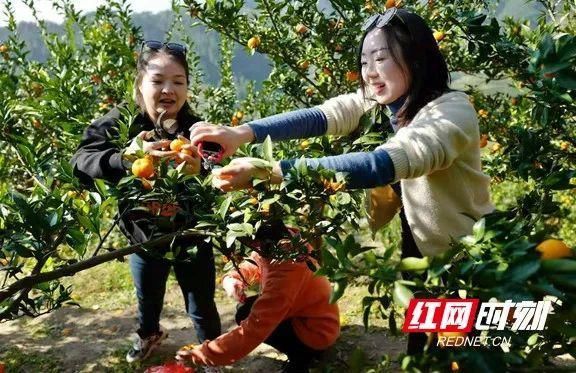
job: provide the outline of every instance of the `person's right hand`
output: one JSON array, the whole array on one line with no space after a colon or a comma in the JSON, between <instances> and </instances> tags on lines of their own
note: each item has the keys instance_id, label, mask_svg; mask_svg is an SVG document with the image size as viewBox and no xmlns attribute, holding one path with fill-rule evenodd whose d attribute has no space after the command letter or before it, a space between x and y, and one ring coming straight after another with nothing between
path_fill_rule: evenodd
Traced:
<instances>
[{"instance_id":1,"label":"person's right hand","mask_svg":"<svg viewBox=\"0 0 576 373\"><path fill-rule=\"evenodd\" d=\"M124 151L124 155L129 157L135 154L138 150L142 150L146 153L151 155L155 157L163 158L167 158L176 157L178 152L169 150L162 150L165 149L169 149L170 144L171 140L149 141L146 140L146 136L148 135L148 131L142 131L134 138L128 148ZM142 148L139 147L137 140L139 137L142 141Z\"/></svg>"},{"instance_id":2,"label":"person's right hand","mask_svg":"<svg viewBox=\"0 0 576 373\"><path fill-rule=\"evenodd\" d=\"M223 158L233 155L238 148L244 143L248 143L254 140L254 134L251 128L247 125L243 125L236 127L230 127L211 124L207 122L198 122L190 127L190 140L193 145L197 145L201 142L206 141L218 143L223 147Z\"/></svg>"},{"instance_id":3,"label":"person's right hand","mask_svg":"<svg viewBox=\"0 0 576 373\"><path fill-rule=\"evenodd\" d=\"M245 293L246 288L245 284L241 281L233 277L229 276L225 276L222 281L222 285L227 295L240 303L244 303L247 297Z\"/></svg>"}]
</instances>

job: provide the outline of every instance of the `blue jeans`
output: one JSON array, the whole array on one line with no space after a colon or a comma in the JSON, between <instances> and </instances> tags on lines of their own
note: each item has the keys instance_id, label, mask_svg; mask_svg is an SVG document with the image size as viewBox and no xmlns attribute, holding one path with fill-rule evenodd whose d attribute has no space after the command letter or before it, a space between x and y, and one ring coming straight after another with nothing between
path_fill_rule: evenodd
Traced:
<instances>
[{"instance_id":1,"label":"blue jeans","mask_svg":"<svg viewBox=\"0 0 576 373\"><path fill-rule=\"evenodd\" d=\"M143 252L132 254L130 258L130 265L138 301L138 314L139 326L138 333L140 337L145 338L159 331L159 320L163 305L167 279L172 266L174 267L175 275L184 297L186 311L193 321L199 342L208 339L212 340L221 334L221 324L214 299L215 287L215 269L213 252L210 246L200 247L195 258L188 262L177 261L173 262L151 256Z\"/></svg>"}]
</instances>

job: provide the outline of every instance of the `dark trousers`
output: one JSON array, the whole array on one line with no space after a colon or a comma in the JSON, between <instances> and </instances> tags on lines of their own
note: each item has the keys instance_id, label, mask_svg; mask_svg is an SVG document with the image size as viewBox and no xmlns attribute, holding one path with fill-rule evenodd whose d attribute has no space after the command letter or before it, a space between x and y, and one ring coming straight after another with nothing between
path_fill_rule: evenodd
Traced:
<instances>
[{"instance_id":1,"label":"dark trousers","mask_svg":"<svg viewBox=\"0 0 576 373\"><path fill-rule=\"evenodd\" d=\"M412 257L416 257L421 258L422 256L416 244L406 218L404 210L402 207L400 214L402 229L401 258ZM409 333L408 337L407 354L410 355L418 354L423 352L427 341L427 335L424 333ZM413 274L403 273L403 278L409 280L411 275Z\"/></svg>"},{"instance_id":2,"label":"dark trousers","mask_svg":"<svg viewBox=\"0 0 576 373\"><path fill-rule=\"evenodd\" d=\"M174 267L175 275L184 297L186 311L194 323L198 339L201 342L207 339L213 339L221 334L221 324L214 299L215 287L215 269L213 252L211 247L203 247L198 250L196 257L187 262L181 261L170 262L142 252L130 255L130 264L132 275L136 289L138 304L139 335L144 338L159 331L159 320L163 305L167 279L172 266Z\"/></svg>"},{"instance_id":3,"label":"dark trousers","mask_svg":"<svg viewBox=\"0 0 576 373\"><path fill-rule=\"evenodd\" d=\"M300 372L308 372L308 369L313 360L320 357L323 351L313 349L302 342L295 333L290 319L286 319L280 323L268 338L263 342L275 348L281 352L287 355L290 368L287 370L295 373ZM238 306L235 318L237 325L249 316L252 306L259 296L252 296L247 299L245 303Z\"/></svg>"}]
</instances>

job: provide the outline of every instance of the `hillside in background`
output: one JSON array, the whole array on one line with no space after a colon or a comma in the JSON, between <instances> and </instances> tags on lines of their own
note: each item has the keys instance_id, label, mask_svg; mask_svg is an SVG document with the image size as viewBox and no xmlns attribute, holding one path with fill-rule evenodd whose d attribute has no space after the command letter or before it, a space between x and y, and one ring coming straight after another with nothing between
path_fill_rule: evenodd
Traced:
<instances>
[{"instance_id":1,"label":"hillside in background","mask_svg":"<svg viewBox=\"0 0 576 373\"><path fill-rule=\"evenodd\" d=\"M220 56L218 34L213 31L207 31L204 25L192 25L191 17L185 16L184 20L186 33L198 42L193 46L200 58L205 83L209 85L218 85L220 78L218 65ZM246 82L252 80L256 82L257 87L267 78L271 70L271 65L266 57L258 53L250 56L244 47L237 45L234 52L232 67L236 80L238 91L243 96ZM133 20L135 25L140 27L145 40L163 40L174 19L173 10L166 10L158 13L145 12L133 14ZM496 3L493 11L500 20L507 16L535 21L541 6L534 2L528 3L524 0L509 0L511 1ZM43 61L47 58L47 51L41 37L38 27L32 22L20 22L18 26L18 32L26 43L30 52L29 59ZM326 13L332 13L332 8L328 0L320 0L317 4L318 9ZM64 33L62 25L50 22L47 22L48 31L60 34ZM461 90L467 84L484 86L465 79L456 84ZM7 28L0 28L0 41L7 37L8 33ZM246 1L246 8L251 8L255 6L253 1ZM455 74L452 80L460 80L462 74ZM176 42L180 41L179 35L175 35L171 40ZM88 17L94 14L89 12Z\"/></svg>"},{"instance_id":2,"label":"hillside in background","mask_svg":"<svg viewBox=\"0 0 576 373\"><path fill-rule=\"evenodd\" d=\"M185 27L186 32L196 41L194 48L200 57L202 70L205 76L205 83L212 85L217 85L220 79L218 66L220 57L219 46L219 35L213 31L207 31L204 25L192 26L190 17L184 17ZM247 80L253 80L259 83L266 79L271 69L270 65L265 57L257 53L252 56L248 55L242 46L237 46L235 49L232 67L239 84L239 90L242 91L242 87ZM142 12L133 14L133 20L135 25L140 27L145 40L164 40L166 32L170 29L174 16L170 9L159 13ZM20 22L18 26L18 32L27 45L30 52L29 58L33 60L44 61L48 53L41 37L38 27L32 22ZM64 35L63 25L47 22L48 31ZM0 40L7 38L8 32L6 28L0 28ZM179 42L180 37L176 34L172 41Z\"/></svg>"}]
</instances>

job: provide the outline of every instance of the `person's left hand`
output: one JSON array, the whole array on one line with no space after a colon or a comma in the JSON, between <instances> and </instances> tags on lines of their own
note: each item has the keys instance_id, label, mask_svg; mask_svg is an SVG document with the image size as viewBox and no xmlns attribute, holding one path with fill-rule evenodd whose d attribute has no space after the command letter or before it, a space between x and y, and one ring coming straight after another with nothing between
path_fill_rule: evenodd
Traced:
<instances>
[{"instance_id":1,"label":"person's left hand","mask_svg":"<svg viewBox=\"0 0 576 373\"><path fill-rule=\"evenodd\" d=\"M245 189L252 187L252 180L256 178L270 181L272 183L280 183L282 179L282 174L278 163L276 162L272 168L266 167L258 167L258 163L264 163L265 161L255 158L246 157L232 160L230 164L224 167L212 171L213 178L212 183L213 187L221 190L227 192L236 190Z\"/></svg>"},{"instance_id":2,"label":"person's left hand","mask_svg":"<svg viewBox=\"0 0 576 373\"><path fill-rule=\"evenodd\" d=\"M201 169L201 157L198 151L197 147L191 144L187 139L188 143L182 146L179 152L175 156L176 162L179 163L186 162L185 172L191 174L199 174Z\"/></svg>"}]
</instances>

